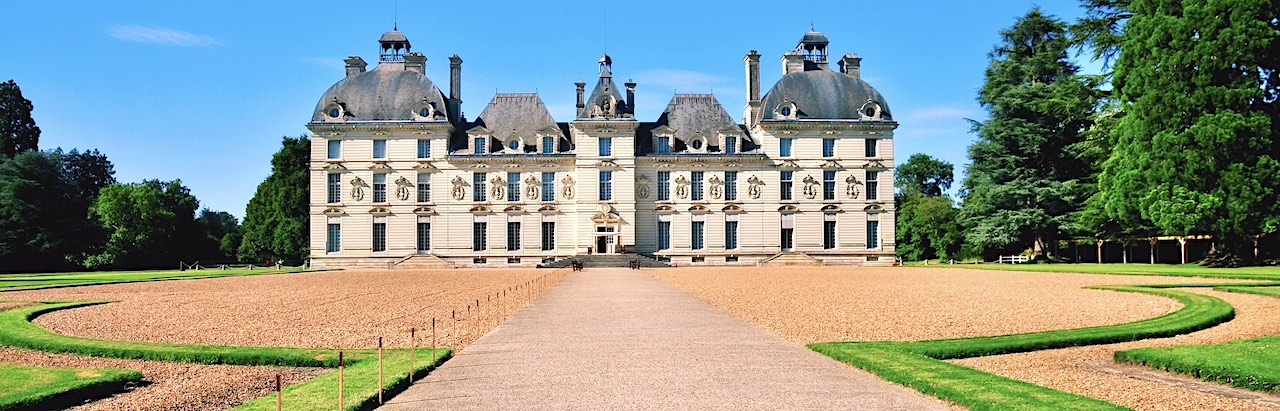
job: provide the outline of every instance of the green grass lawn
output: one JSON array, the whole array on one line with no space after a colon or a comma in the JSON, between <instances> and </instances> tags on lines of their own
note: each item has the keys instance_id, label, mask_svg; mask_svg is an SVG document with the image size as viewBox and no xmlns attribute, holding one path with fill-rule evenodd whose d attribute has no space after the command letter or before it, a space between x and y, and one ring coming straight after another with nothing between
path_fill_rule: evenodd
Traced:
<instances>
[{"instance_id":1,"label":"green grass lawn","mask_svg":"<svg viewBox=\"0 0 1280 411\"><path fill-rule=\"evenodd\" d=\"M813 344L808 346L815 351L873 373L882 378L961 405L973 410L1116 410L1125 408L1097 400L1024 382L945 362L941 360L1128 341L1176 335L1211 327L1234 318L1234 310L1223 300L1213 297L1166 289L1127 286L1097 287L1115 291L1147 293L1172 298L1184 304L1181 310L1155 318L1126 324L1013 335L913 342L882 342L868 343L846 342Z\"/></svg>"},{"instance_id":2,"label":"green grass lawn","mask_svg":"<svg viewBox=\"0 0 1280 411\"><path fill-rule=\"evenodd\" d=\"M209 364L298 366L335 368L339 365L337 350L270 347L245 347L167 344L100 340L54 334L30 322L43 313L101 303L87 302L47 303L0 312L0 345L49 352L101 357ZM346 409L358 409L377 400L378 385L377 370L377 350L344 350L346 362L345 389ZM330 373L307 382L290 387L286 394L293 410L330 410L337 404L337 374ZM390 392L408 386L409 350L386 350L384 354L385 379L382 388ZM424 348L417 351L414 374L424 375L452 356L450 350ZM249 403L245 407L259 407L265 399ZM274 394L268 402L274 407Z\"/></svg>"},{"instance_id":3,"label":"green grass lawn","mask_svg":"<svg viewBox=\"0 0 1280 411\"><path fill-rule=\"evenodd\" d=\"M926 266L914 264L910 266L936 268L956 268L1029 272L1043 272L1097 274L1132 275L1192 277L1280 281L1280 267L1272 266L1261 267L1215 268L1204 267L1196 264L1173 265L1169 264L1029 264L967 264L945 265L933 264Z\"/></svg>"},{"instance_id":4,"label":"green grass lawn","mask_svg":"<svg viewBox=\"0 0 1280 411\"><path fill-rule=\"evenodd\" d=\"M0 411L34 410L55 409L76 405L85 400L105 397L120 391L128 384L140 381L143 375L135 371L87 369L45 368L0 365Z\"/></svg>"},{"instance_id":5,"label":"green grass lawn","mask_svg":"<svg viewBox=\"0 0 1280 411\"><path fill-rule=\"evenodd\" d=\"M14 291L77 286L171 280L213 278L299 272L301 268L286 268L281 270L269 269L257 269L253 270L241 269L217 270L158 271L102 272L35 274L10 274L0 275L0 291Z\"/></svg>"}]
</instances>

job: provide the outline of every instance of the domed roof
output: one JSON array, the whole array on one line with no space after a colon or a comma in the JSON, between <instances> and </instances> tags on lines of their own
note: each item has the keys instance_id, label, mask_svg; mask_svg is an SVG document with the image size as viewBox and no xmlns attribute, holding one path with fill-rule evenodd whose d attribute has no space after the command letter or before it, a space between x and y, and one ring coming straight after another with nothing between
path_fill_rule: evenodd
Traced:
<instances>
[{"instance_id":1,"label":"domed roof","mask_svg":"<svg viewBox=\"0 0 1280 411\"><path fill-rule=\"evenodd\" d=\"M384 33L380 38L378 42L407 42L408 40L405 34L396 30Z\"/></svg>"},{"instance_id":2,"label":"domed roof","mask_svg":"<svg viewBox=\"0 0 1280 411\"><path fill-rule=\"evenodd\" d=\"M785 74L764 96L762 106L764 120L775 118L774 112L785 102L794 103L797 112L796 119L859 120L863 117L860 111L869 99L880 106L880 113L882 121L892 121L892 114L886 101L880 93L868 83L853 76L823 68L814 70L800 71Z\"/></svg>"},{"instance_id":3,"label":"domed roof","mask_svg":"<svg viewBox=\"0 0 1280 411\"><path fill-rule=\"evenodd\" d=\"M313 114L313 121L322 122L329 119L329 109L336 105L341 107L344 114L343 121L444 121L448 118L445 95L423 74L407 68L403 62L382 62L374 70L349 76L330 87L320 99ZM429 120L418 117L419 111L431 104L435 109L434 118Z\"/></svg>"},{"instance_id":4,"label":"domed roof","mask_svg":"<svg viewBox=\"0 0 1280 411\"><path fill-rule=\"evenodd\" d=\"M800 42L802 44L818 44L825 45L830 43L826 35L820 32L814 31L812 30L804 34Z\"/></svg>"}]
</instances>

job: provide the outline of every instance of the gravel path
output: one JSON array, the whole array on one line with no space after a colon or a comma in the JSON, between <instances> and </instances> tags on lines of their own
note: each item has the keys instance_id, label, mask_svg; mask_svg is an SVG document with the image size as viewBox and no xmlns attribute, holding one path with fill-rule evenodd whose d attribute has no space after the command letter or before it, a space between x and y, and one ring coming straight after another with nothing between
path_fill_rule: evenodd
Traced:
<instances>
[{"instance_id":1,"label":"gravel path","mask_svg":"<svg viewBox=\"0 0 1280 411\"><path fill-rule=\"evenodd\" d=\"M1229 302L1236 310L1236 317L1230 322L1205 330L1176 337L1106 345L1051 350L959 360L955 363L1053 388L1101 399L1138 410L1184 410L1188 411L1211 410L1277 410L1280 397L1263 395L1216 384L1210 384L1169 373L1158 373L1169 378L1144 378L1142 370L1151 371L1143 367L1133 371L1114 366L1113 355L1116 351L1145 347L1161 347L1191 344L1213 344L1280 334L1280 298L1196 289L1192 291L1221 298Z\"/></svg>"},{"instance_id":2,"label":"gravel path","mask_svg":"<svg viewBox=\"0 0 1280 411\"><path fill-rule=\"evenodd\" d=\"M910 341L1012 334L1133 322L1180 310L1181 304L1170 299L1139 294L1083 289L1090 285L1216 282L1223 280L1154 277L1037 273L1020 273L956 269L887 267L825 267L779 268L772 267L663 269L646 271L741 318L773 330L791 340L804 343L843 341Z\"/></svg>"},{"instance_id":3,"label":"gravel path","mask_svg":"<svg viewBox=\"0 0 1280 411\"><path fill-rule=\"evenodd\" d=\"M949 409L945 404L824 357L745 322L644 273L625 269L593 269L574 273L539 299L474 343L440 368L380 409L387 410L571 409L584 410L677 409L775 410L780 409L905 410Z\"/></svg>"},{"instance_id":4,"label":"gravel path","mask_svg":"<svg viewBox=\"0 0 1280 411\"><path fill-rule=\"evenodd\" d=\"M0 347L0 363L44 367L100 368L138 370L149 384L128 392L73 408L77 411L122 410L142 411L181 410L225 410L254 399L270 394L274 388L274 376L279 373L286 384L296 384L330 371L325 369L276 367L260 367L184 364L152 361L108 359L52 354Z\"/></svg>"}]
</instances>

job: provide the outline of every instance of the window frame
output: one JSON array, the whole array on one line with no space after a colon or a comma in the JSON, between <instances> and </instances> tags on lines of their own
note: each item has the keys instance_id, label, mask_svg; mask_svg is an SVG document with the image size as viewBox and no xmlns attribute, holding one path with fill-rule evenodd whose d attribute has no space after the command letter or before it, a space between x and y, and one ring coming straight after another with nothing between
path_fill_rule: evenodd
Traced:
<instances>
[{"instance_id":1,"label":"window frame","mask_svg":"<svg viewBox=\"0 0 1280 411\"><path fill-rule=\"evenodd\" d=\"M326 204L334 204L341 203L342 198L341 195L341 173L335 172L329 172L326 177Z\"/></svg>"},{"instance_id":2,"label":"window frame","mask_svg":"<svg viewBox=\"0 0 1280 411\"><path fill-rule=\"evenodd\" d=\"M836 170L823 170L823 201L831 201L836 200Z\"/></svg>"},{"instance_id":3,"label":"window frame","mask_svg":"<svg viewBox=\"0 0 1280 411\"><path fill-rule=\"evenodd\" d=\"M832 158L836 157L836 138L822 138L822 158Z\"/></svg>"},{"instance_id":4,"label":"window frame","mask_svg":"<svg viewBox=\"0 0 1280 411\"><path fill-rule=\"evenodd\" d=\"M326 253L329 254L341 252L341 223L327 223L326 232Z\"/></svg>"},{"instance_id":5,"label":"window frame","mask_svg":"<svg viewBox=\"0 0 1280 411\"><path fill-rule=\"evenodd\" d=\"M332 140L327 140L326 157L329 160L338 160L342 159L342 140L338 139L330 139Z\"/></svg>"},{"instance_id":6,"label":"window frame","mask_svg":"<svg viewBox=\"0 0 1280 411\"><path fill-rule=\"evenodd\" d=\"M374 173L372 176L372 203L388 203L387 192L387 173Z\"/></svg>"},{"instance_id":7,"label":"window frame","mask_svg":"<svg viewBox=\"0 0 1280 411\"><path fill-rule=\"evenodd\" d=\"M555 172L543 172L541 178L541 193L540 197L542 202L555 202Z\"/></svg>"},{"instance_id":8,"label":"window frame","mask_svg":"<svg viewBox=\"0 0 1280 411\"><path fill-rule=\"evenodd\" d=\"M431 158L431 140L425 139L417 139L417 157L415 158L422 160Z\"/></svg>"},{"instance_id":9,"label":"window frame","mask_svg":"<svg viewBox=\"0 0 1280 411\"><path fill-rule=\"evenodd\" d=\"M427 203L431 202L431 193L430 189L431 185L430 179L432 175L429 173L417 173L416 192L416 199L418 203Z\"/></svg>"},{"instance_id":10,"label":"window frame","mask_svg":"<svg viewBox=\"0 0 1280 411\"><path fill-rule=\"evenodd\" d=\"M472 239L473 243L472 247L472 251L485 251L488 249L487 240L487 221L473 221L473 228Z\"/></svg>"},{"instance_id":11,"label":"window frame","mask_svg":"<svg viewBox=\"0 0 1280 411\"><path fill-rule=\"evenodd\" d=\"M690 171L690 201L704 201L704 186L705 172L699 171Z\"/></svg>"},{"instance_id":12,"label":"window frame","mask_svg":"<svg viewBox=\"0 0 1280 411\"><path fill-rule=\"evenodd\" d=\"M612 137L598 137L598 157L613 157Z\"/></svg>"},{"instance_id":13,"label":"window frame","mask_svg":"<svg viewBox=\"0 0 1280 411\"><path fill-rule=\"evenodd\" d=\"M599 190L598 197L599 201L612 201L613 199L612 193L613 183L612 175L614 171L610 170L600 170L598 175L599 181Z\"/></svg>"},{"instance_id":14,"label":"window frame","mask_svg":"<svg viewBox=\"0 0 1280 411\"><path fill-rule=\"evenodd\" d=\"M487 172L473 172L473 202L483 202L488 201L487 192Z\"/></svg>"},{"instance_id":15,"label":"window frame","mask_svg":"<svg viewBox=\"0 0 1280 411\"><path fill-rule=\"evenodd\" d=\"M739 248L738 237L739 222L734 220L725 221L725 227L724 231L725 237L725 250L735 250Z\"/></svg>"},{"instance_id":16,"label":"window frame","mask_svg":"<svg viewBox=\"0 0 1280 411\"><path fill-rule=\"evenodd\" d=\"M657 201L671 201L671 171L658 171L656 175Z\"/></svg>"},{"instance_id":17,"label":"window frame","mask_svg":"<svg viewBox=\"0 0 1280 411\"><path fill-rule=\"evenodd\" d=\"M737 201L737 191L738 171L724 171L724 182L725 186L724 197L725 201Z\"/></svg>"},{"instance_id":18,"label":"window frame","mask_svg":"<svg viewBox=\"0 0 1280 411\"><path fill-rule=\"evenodd\" d=\"M691 242L690 244L691 250L706 250L705 231L705 221L695 221L690 221L691 237Z\"/></svg>"},{"instance_id":19,"label":"window frame","mask_svg":"<svg viewBox=\"0 0 1280 411\"><path fill-rule=\"evenodd\" d=\"M541 136L541 154L552 154L556 153L556 138L553 136Z\"/></svg>"},{"instance_id":20,"label":"window frame","mask_svg":"<svg viewBox=\"0 0 1280 411\"><path fill-rule=\"evenodd\" d=\"M794 138L779 138L779 156L783 158L789 158L794 157L794 148L793 146L794 142Z\"/></svg>"},{"instance_id":21,"label":"window frame","mask_svg":"<svg viewBox=\"0 0 1280 411\"><path fill-rule=\"evenodd\" d=\"M431 250L431 222L418 221L416 225L416 233L415 237L416 243L416 251L420 252L429 251Z\"/></svg>"},{"instance_id":22,"label":"window frame","mask_svg":"<svg viewBox=\"0 0 1280 411\"><path fill-rule=\"evenodd\" d=\"M878 200L879 198L878 192L879 182L879 171L866 171L865 178L865 187L866 191L865 196L865 200Z\"/></svg>"},{"instance_id":23,"label":"window frame","mask_svg":"<svg viewBox=\"0 0 1280 411\"><path fill-rule=\"evenodd\" d=\"M520 182L521 173L517 172L507 172L507 202L516 202L520 201L521 193L521 180Z\"/></svg>"},{"instance_id":24,"label":"window frame","mask_svg":"<svg viewBox=\"0 0 1280 411\"><path fill-rule=\"evenodd\" d=\"M376 160L383 160L387 159L387 139L372 139L373 146L372 153L372 158Z\"/></svg>"},{"instance_id":25,"label":"window frame","mask_svg":"<svg viewBox=\"0 0 1280 411\"><path fill-rule=\"evenodd\" d=\"M671 250L671 221L663 221L659 220L657 228L658 244L658 251Z\"/></svg>"},{"instance_id":26,"label":"window frame","mask_svg":"<svg viewBox=\"0 0 1280 411\"><path fill-rule=\"evenodd\" d=\"M878 157L878 143L879 139L873 139L869 138L864 140L864 154L866 158L874 158Z\"/></svg>"},{"instance_id":27,"label":"window frame","mask_svg":"<svg viewBox=\"0 0 1280 411\"><path fill-rule=\"evenodd\" d=\"M506 251L520 251L522 246L521 241L522 227L520 221L507 221L506 246Z\"/></svg>"},{"instance_id":28,"label":"window frame","mask_svg":"<svg viewBox=\"0 0 1280 411\"><path fill-rule=\"evenodd\" d=\"M779 173L780 179L780 201L794 201L794 171L784 170Z\"/></svg>"},{"instance_id":29,"label":"window frame","mask_svg":"<svg viewBox=\"0 0 1280 411\"><path fill-rule=\"evenodd\" d=\"M373 222L371 229L371 252L387 252L387 223L383 222Z\"/></svg>"},{"instance_id":30,"label":"window frame","mask_svg":"<svg viewBox=\"0 0 1280 411\"><path fill-rule=\"evenodd\" d=\"M541 251L551 251L555 250L555 221L542 221L540 225L541 227Z\"/></svg>"}]
</instances>

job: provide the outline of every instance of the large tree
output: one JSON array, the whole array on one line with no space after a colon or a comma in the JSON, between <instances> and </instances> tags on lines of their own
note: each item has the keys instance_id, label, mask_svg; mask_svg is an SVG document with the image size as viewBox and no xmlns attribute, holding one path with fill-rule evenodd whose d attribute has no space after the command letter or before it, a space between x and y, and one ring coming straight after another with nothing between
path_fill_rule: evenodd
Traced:
<instances>
[{"instance_id":1,"label":"large tree","mask_svg":"<svg viewBox=\"0 0 1280 411\"><path fill-rule=\"evenodd\" d=\"M215 211L205 208L200 210L199 215L196 220L202 231L204 237L199 258L208 261L214 260L219 261L235 261L235 254L242 238L239 220L229 213L221 211Z\"/></svg>"},{"instance_id":2,"label":"large tree","mask_svg":"<svg viewBox=\"0 0 1280 411\"><path fill-rule=\"evenodd\" d=\"M237 254L241 260L252 261L281 260L299 262L308 255L309 241L309 186L310 140L306 135L295 138L284 136L281 150L272 157L272 173L258 188L248 205L242 230L243 238Z\"/></svg>"},{"instance_id":3,"label":"large tree","mask_svg":"<svg viewBox=\"0 0 1280 411\"><path fill-rule=\"evenodd\" d=\"M175 267L181 261L191 262L197 249L201 231L195 220L195 212L199 202L179 180L164 182L157 180L147 180L141 183L112 185L102 190L98 199L90 211L90 215L102 224L109 236L103 251L89 257L85 264L91 268L105 267L120 268L148 268Z\"/></svg>"},{"instance_id":4,"label":"large tree","mask_svg":"<svg viewBox=\"0 0 1280 411\"><path fill-rule=\"evenodd\" d=\"M0 161L0 271L46 271L78 269L86 254L100 246L105 239L99 227L88 218L88 210L101 188L114 182L112 165L105 157L96 151L63 153L60 149L46 152L32 151L23 152L6 161Z\"/></svg>"},{"instance_id":5,"label":"large tree","mask_svg":"<svg viewBox=\"0 0 1280 411\"><path fill-rule=\"evenodd\" d=\"M1251 262L1255 235L1275 232L1280 225L1276 206L1280 185L1275 176L1280 175L1280 107L1276 107L1280 89L1280 0L1135 0L1127 6L1132 15L1125 26L1114 81L1126 114L1115 128L1117 147L1104 165L1100 186L1108 215L1119 222L1148 221L1166 235L1212 234L1217 252L1209 262L1216 265L1235 265Z\"/></svg>"},{"instance_id":6,"label":"large tree","mask_svg":"<svg viewBox=\"0 0 1280 411\"><path fill-rule=\"evenodd\" d=\"M1031 247L1041 254L1052 253L1056 240L1064 235L1071 218L1088 195L1088 187L1080 181L1090 175L1088 163L1072 153L1071 147L1082 142L1098 103L1097 78L1077 75L1079 68L1068 59L1068 51L1073 45L1064 22L1034 9L1001 33L1002 40L990 54L991 62L985 73L986 82L979 92L978 101L988 112L990 118L973 126L979 137L969 148L970 165L964 181L961 217L967 227L965 241L980 250L991 252L1010 252Z\"/></svg>"},{"instance_id":7,"label":"large tree","mask_svg":"<svg viewBox=\"0 0 1280 411\"><path fill-rule=\"evenodd\" d=\"M953 181L953 165L924 154L911 155L908 161L896 168L895 177L897 211L896 216L896 242L898 255L906 260L915 261L938 258L947 259L958 257L963 236L958 217L958 210L949 197L944 194Z\"/></svg>"},{"instance_id":8,"label":"large tree","mask_svg":"<svg viewBox=\"0 0 1280 411\"><path fill-rule=\"evenodd\" d=\"M21 152L38 150L38 143L40 135L40 130L32 117L33 103L22 96L21 88L12 80L0 84L0 157L11 157Z\"/></svg>"},{"instance_id":9,"label":"large tree","mask_svg":"<svg viewBox=\"0 0 1280 411\"><path fill-rule=\"evenodd\" d=\"M895 185L899 192L904 195L910 192L917 192L926 196L941 196L952 184L954 180L954 165L922 153L915 153L904 163L895 168Z\"/></svg>"}]
</instances>

